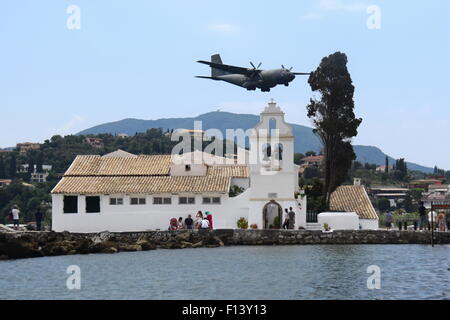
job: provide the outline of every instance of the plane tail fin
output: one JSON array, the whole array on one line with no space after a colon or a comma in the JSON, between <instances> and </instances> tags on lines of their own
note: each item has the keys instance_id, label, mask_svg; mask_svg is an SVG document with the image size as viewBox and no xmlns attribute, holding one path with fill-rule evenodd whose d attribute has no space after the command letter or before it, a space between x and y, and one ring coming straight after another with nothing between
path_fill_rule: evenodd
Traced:
<instances>
[{"instance_id":1,"label":"plane tail fin","mask_svg":"<svg viewBox=\"0 0 450 320\"><path fill-rule=\"evenodd\" d=\"M212 67L211 68L211 77L215 77L224 75L228 74L228 73L222 70ZM215 54L211 56L211 62L214 63L219 64L223 64L220 54Z\"/></svg>"}]
</instances>

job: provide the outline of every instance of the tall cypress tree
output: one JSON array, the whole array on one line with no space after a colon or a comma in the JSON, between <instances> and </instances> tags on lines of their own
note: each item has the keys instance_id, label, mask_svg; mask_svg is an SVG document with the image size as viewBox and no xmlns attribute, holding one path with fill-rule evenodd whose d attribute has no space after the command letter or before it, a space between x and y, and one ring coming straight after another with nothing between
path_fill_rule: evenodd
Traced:
<instances>
[{"instance_id":1,"label":"tall cypress tree","mask_svg":"<svg viewBox=\"0 0 450 320\"><path fill-rule=\"evenodd\" d=\"M8 172L8 176L10 179L14 179L17 175L17 167L16 156L13 154L12 154L10 159Z\"/></svg>"},{"instance_id":2,"label":"tall cypress tree","mask_svg":"<svg viewBox=\"0 0 450 320\"><path fill-rule=\"evenodd\" d=\"M389 172L389 160L387 155L385 158L385 173L388 174Z\"/></svg>"},{"instance_id":3,"label":"tall cypress tree","mask_svg":"<svg viewBox=\"0 0 450 320\"><path fill-rule=\"evenodd\" d=\"M325 177L324 186L324 192L326 196L327 205L332 192L341 184L351 165L351 161L356 159L351 143L351 139L357 135L357 130L362 120L355 117L354 110L354 103L353 99L354 91L352 80L347 68L347 56L339 51L327 57L323 58L320 65L310 76L308 81L313 91L320 92L320 99L311 99L310 103L307 107L308 113L308 117L312 119L315 127L314 131L319 137L323 145L324 155L324 173Z\"/></svg>"},{"instance_id":4,"label":"tall cypress tree","mask_svg":"<svg viewBox=\"0 0 450 320\"><path fill-rule=\"evenodd\" d=\"M6 178L6 170L3 156L0 156L0 178L2 179Z\"/></svg>"}]
</instances>

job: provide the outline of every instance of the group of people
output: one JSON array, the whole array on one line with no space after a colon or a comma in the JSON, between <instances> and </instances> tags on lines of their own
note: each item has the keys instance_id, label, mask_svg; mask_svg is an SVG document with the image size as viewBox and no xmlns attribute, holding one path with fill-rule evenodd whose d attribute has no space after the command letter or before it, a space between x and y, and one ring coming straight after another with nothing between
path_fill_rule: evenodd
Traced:
<instances>
[{"instance_id":1,"label":"group of people","mask_svg":"<svg viewBox=\"0 0 450 320\"><path fill-rule=\"evenodd\" d=\"M13 205L10 211L9 218L13 223L13 229L18 230L20 226L20 216L21 212L18 206L17 205ZM35 212L36 228L37 232L42 230L42 223L44 216L44 209L40 206L38 206Z\"/></svg>"},{"instance_id":2,"label":"group of people","mask_svg":"<svg viewBox=\"0 0 450 320\"><path fill-rule=\"evenodd\" d=\"M440 211L438 215L435 211L430 211L427 216L425 205L421 201L419 208L419 214L420 218L419 225L419 229L422 230L426 228L431 229L431 228L435 229L437 227L438 230L442 232L446 231L446 226L448 231L450 229L450 216L447 216L444 211Z\"/></svg>"},{"instance_id":3,"label":"group of people","mask_svg":"<svg viewBox=\"0 0 450 320\"><path fill-rule=\"evenodd\" d=\"M450 231L450 214L446 215L444 211L439 212L438 214L434 211L429 211L428 214L423 202L421 202L419 206L419 230L431 230L431 228L436 229L441 232L445 232L447 227L447 231ZM385 221L387 229L391 229L393 221L393 216L392 212L388 211L385 215ZM417 224L414 225L417 226Z\"/></svg>"},{"instance_id":4,"label":"group of people","mask_svg":"<svg viewBox=\"0 0 450 320\"><path fill-rule=\"evenodd\" d=\"M294 212L292 207L290 207L289 210L286 208L285 209L284 221L282 227L282 229L295 229L295 212Z\"/></svg>"},{"instance_id":5,"label":"group of people","mask_svg":"<svg viewBox=\"0 0 450 320\"><path fill-rule=\"evenodd\" d=\"M198 211L196 215L195 220L193 219L191 214L187 215L189 216L183 220L183 217L179 217L178 219L174 218L170 219L169 228L170 231L181 230L185 229L190 230L197 229L208 229L213 230L213 218L211 213L207 210L203 215L202 211Z\"/></svg>"}]
</instances>

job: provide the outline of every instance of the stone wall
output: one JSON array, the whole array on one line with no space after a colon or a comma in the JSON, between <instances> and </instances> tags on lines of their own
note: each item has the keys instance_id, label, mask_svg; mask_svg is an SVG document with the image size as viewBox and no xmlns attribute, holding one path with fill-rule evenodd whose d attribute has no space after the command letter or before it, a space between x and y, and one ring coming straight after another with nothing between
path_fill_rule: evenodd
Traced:
<instances>
[{"instance_id":1,"label":"stone wall","mask_svg":"<svg viewBox=\"0 0 450 320\"><path fill-rule=\"evenodd\" d=\"M12 259L73 254L106 253L113 253L127 251L138 251L153 250L158 248L169 249L228 246L235 245L297 245L320 244L430 244L431 232L399 231L335 231L327 234L321 231L293 230L224 230L172 231L161 231L116 233L104 232L96 234L80 234L64 232L59 233L53 232L38 232L0 233L0 259ZM435 233L435 244L450 244L450 232Z\"/></svg>"}]
</instances>

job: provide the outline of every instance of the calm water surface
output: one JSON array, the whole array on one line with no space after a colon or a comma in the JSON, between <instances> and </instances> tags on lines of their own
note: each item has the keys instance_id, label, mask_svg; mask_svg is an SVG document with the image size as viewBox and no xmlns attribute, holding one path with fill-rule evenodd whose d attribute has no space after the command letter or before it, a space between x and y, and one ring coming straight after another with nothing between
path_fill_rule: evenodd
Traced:
<instances>
[{"instance_id":1,"label":"calm water surface","mask_svg":"<svg viewBox=\"0 0 450 320\"><path fill-rule=\"evenodd\" d=\"M0 262L0 299L446 299L450 299L450 246L396 245L350 245L284 246L228 247L208 249L159 250L144 252L49 257ZM69 290L66 286L68 265L78 265L81 269L81 290ZM381 290L368 290L366 285L369 275L366 268L374 264L381 268Z\"/></svg>"}]
</instances>

